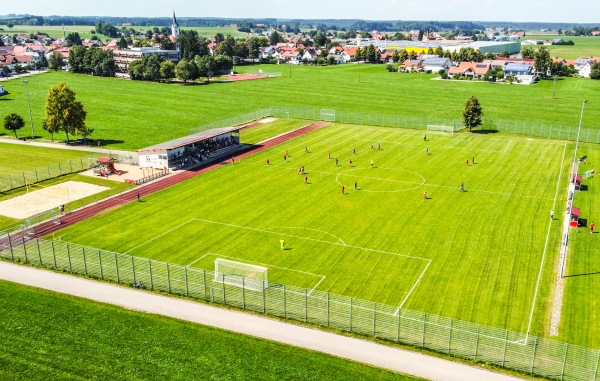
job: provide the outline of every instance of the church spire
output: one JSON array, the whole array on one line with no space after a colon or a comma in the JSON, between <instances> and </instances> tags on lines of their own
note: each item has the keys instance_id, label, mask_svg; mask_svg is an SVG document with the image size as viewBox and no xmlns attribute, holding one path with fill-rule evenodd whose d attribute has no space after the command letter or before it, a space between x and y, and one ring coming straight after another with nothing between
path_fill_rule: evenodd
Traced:
<instances>
[{"instance_id":1,"label":"church spire","mask_svg":"<svg viewBox=\"0 0 600 381\"><path fill-rule=\"evenodd\" d=\"M179 37L180 31L180 29L176 19L175 12L173 9L173 16L171 28L172 36L175 40L176 41L177 41ZM179 44L176 42L177 44L177 50L179 50Z\"/></svg>"}]
</instances>

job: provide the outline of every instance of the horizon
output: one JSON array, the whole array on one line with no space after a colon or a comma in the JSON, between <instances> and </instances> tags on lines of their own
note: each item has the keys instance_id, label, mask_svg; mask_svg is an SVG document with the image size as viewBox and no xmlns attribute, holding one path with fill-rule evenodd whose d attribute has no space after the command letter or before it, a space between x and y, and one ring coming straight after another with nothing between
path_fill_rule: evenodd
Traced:
<instances>
[{"instance_id":1,"label":"horizon","mask_svg":"<svg viewBox=\"0 0 600 381\"><path fill-rule=\"evenodd\" d=\"M497 3L490 0L454 0L440 1L435 4L427 3L407 3L400 0L388 0L384 3L367 6L354 0L347 1L335 0L324 2L317 0L307 0L302 3L292 3L275 0L259 0L251 3L241 0L209 0L201 4L184 0L133 0L125 2L114 0L106 0L98 5L92 5L76 0L20 0L22 1L3 4L1 12L7 15L14 14L19 15L73 17L169 18L174 10L178 18L259 19L270 18L280 20L356 20L388 22L393 21L452 21L514 23L600 24L599 16L600 12L600 1L585 0L576 7L565 6L564 2L556 0L523 2L519 0L505 0L500 9ZM504 13L509 14L512 20L498 21L499 15Z\"/></svg>"}]
</instances>

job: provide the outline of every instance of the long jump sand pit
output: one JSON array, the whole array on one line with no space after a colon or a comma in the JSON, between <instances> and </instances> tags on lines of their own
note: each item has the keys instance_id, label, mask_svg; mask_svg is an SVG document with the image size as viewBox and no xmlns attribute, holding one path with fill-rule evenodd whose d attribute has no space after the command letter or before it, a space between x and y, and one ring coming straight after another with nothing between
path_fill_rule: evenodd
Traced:
<instances>
[{"instance_id":1,"label":"long jump sand pit","mask_svg":"<svg viewBox=\"0 0 600 381\"><path fill-rule=\"evenodd\" d=\"M58 207L63 204L78 200L101 192L108 189L107 187L82 182L72 181L68 181L59 184L47 187L34 184L30 185L28 193L23 195L0 202L0 215L18 219L26 219L36 215Z\"/></svg>"}]
</instances>

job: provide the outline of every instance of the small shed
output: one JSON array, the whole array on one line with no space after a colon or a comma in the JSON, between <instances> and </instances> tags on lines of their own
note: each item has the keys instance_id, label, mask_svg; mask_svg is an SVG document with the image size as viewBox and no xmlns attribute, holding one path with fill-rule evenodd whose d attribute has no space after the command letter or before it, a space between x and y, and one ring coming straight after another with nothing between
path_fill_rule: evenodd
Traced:
<instances>
[{"instance_id":1,"label":"small shed","mask_svg":"<svg viewBox=\"0 0 600 381\"><path fill-rule=\"evenodd\" d=\"M570 226L573 227L577 227L579 222L580 213L581 213L579 208L572 206L571 205L570 212Z\"/></svg>"}]
</instances>

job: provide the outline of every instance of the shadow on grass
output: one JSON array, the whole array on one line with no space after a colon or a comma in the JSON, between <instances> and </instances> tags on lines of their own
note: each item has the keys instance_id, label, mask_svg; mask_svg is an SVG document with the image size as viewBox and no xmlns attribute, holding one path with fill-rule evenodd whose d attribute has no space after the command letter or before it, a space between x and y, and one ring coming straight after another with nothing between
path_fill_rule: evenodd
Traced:
<instances>
[{"instance_id":1,"label":"shadow on grass","mask_svg":"<svg viewBox=\"0 0 600 381\"><path fill-rule=\"evenodd\" d=\"M566 275L565 278L578 277L585 276L600 275L600 271L596 271L596 272L583 273L570 275Z\"/></svg>"},{"instance_id":2,"label":"shadow on grass","mask_svg":"<svg viewBox=\"0 0 600 381\"><path fill-rule=\"evenodd\" d=\"M475 130L471 131L471 133L478 134L492 134L500 132L498 130L486 129L482 129L480 130Z\"/></svg>"}]
</instances>

